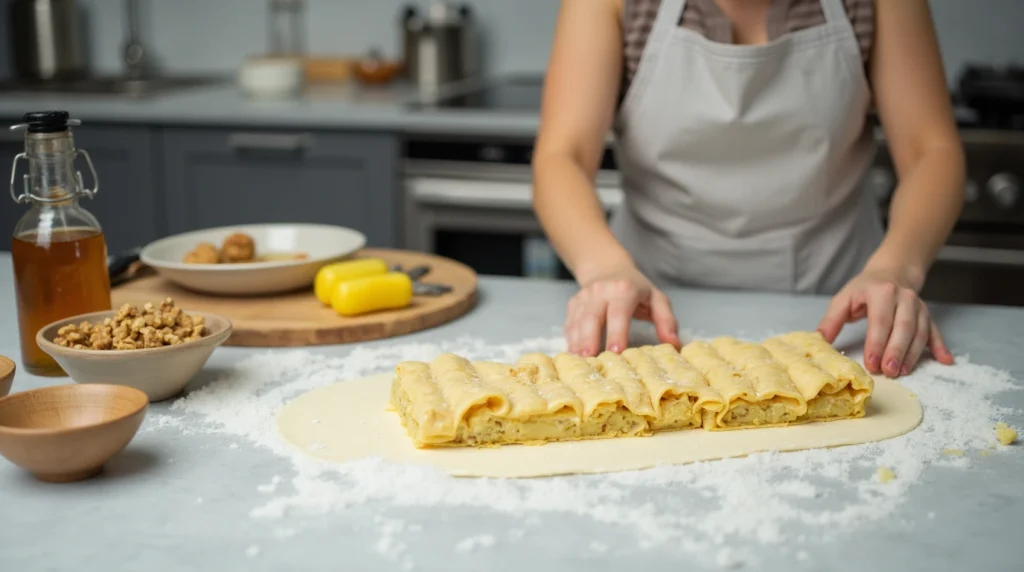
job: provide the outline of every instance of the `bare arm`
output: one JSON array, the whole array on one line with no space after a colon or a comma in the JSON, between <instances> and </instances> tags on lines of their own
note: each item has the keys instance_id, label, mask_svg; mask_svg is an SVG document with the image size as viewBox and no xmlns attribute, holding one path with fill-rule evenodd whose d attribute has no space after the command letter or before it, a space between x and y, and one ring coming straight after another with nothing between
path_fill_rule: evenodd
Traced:
<instances>
[{"instance_id":1,"label":"bare arm","mask_svg":"<svg viewBox=\"0 0 1024 572\"><path fill-rule=\"evenodd\" d=\"M927 0L902 0L897 2L877 1L876 37L870 70L879 116L884 127L900 181L891 204L888 232L882 244L868 263L868 268L904 268L912 289L920 291L929 267L950 233L962 207L965 178L964 158L954 119L930 12Z\"/></svg>"},{"instance_id":2,"label":"bare arm","mask_svg":"<svg viewBox=\"0 0 1024 572\"><path fill-rule=\"evenodd\" d=\"M828 340L834 340L845 323L867 318L868 324L864 349L867 370L893 377L911 372L927 346L938 361L950 365L954 360L919 294L928 270L951 231L962 208L965 177L964 158L953 115L927 0L880 1L876 2L876 39L869 69L878 110L900 180L892 201L887 234L860 274L844 287L834 298L819 328Z\"/></svg>"},{"instance_id":3,"label":"bare arm","mask_svg":"<svg viewBox=\"0 0 1024 572\"><path fill-rule=\"evenodd\" d=\"M539 219L554 247L581 284L586 284L602 274L609 265L632 265L632 259L610 232L593 184L604 147L604 141L614 115L622 66L620 16L623 0L562 0L544 90L540 127L533 160L534 188L533 205Z\"/></svg>"},{"instance_id":4,"label":"bare arm","mask_svg":"<svg viewBox=\"0 0 1024 572\"><path fill-rule=\"evenodd\" d=\"M581 286L568 305L564 329L569 351L583 355L597 355L604 333L606 349L616 352L626 349L631 317L653 322L660 341L678 346L677 324L668 297L637 270L632 259L610 231L594 185L607 134L615 112L622 65L621 0L562 0L542 103L541 126L533 158L534 185L533 206L550 240Z\"/></svg>"}]
</instances>

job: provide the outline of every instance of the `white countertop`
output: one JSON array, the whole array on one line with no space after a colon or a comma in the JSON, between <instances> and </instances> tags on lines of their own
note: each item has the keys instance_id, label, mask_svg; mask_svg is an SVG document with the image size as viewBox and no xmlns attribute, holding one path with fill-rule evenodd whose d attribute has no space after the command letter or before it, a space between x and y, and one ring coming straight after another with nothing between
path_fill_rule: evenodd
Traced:
<instances>
[{"instance_id":1,"label":"white countertop","mask_svg":"<svg viewBox=\"0 0 1024 572\"><path fill-rule=\"evenodd\" d=\"M1019 570L1021 558L1020 529L1024 506L1024 448L1020 444L982 456L959 441L991 437L990 418L999 407L1013 408L997 415L1017 427L1024 425L1024 354L1020 350L1024 309L974 306L938 306L933 309L956 356L971 361L947 370L936 364L906 383L918 393L925 408L925 423L909 435L872 446L770 455L614 475L503 481L449 478L426 470L365 462L322 471L273 439L273 406L299 391L391 366L396 359L428 356L442 347L482 355L555 347L572 283L481 277L479 306L463 318L438 328L386 341L304 349L218 348L184 401L153 404L139 435L100 477L81 483L45 485L0 459L0 501L5 517L0 538L0 570L127 570L510 570L714 570L740 562L742 570L862 572L866 571ZM684 329L702 335L764 336L773 332L814 327L826 307L826 298L674 289L670 294ZM9 254L0 253L0 353L18 359L18 334ZM39 378L18 372L14 391L69 381ZM895 468L897 480L887 486L872 483L873 471L881 464ZM945 457L940 450L949 446L968 449L964 458ZM862 328L845 331L839 345L858 341ZM1000 383L1015 390L992 392Z\"/></svg>"}]
</instances>

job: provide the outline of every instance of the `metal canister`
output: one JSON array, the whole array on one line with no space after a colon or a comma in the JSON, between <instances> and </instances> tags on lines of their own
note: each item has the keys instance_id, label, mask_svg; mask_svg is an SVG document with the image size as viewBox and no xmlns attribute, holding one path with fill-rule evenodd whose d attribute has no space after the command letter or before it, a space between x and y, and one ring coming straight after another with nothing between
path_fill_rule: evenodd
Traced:
<instances>
[{"instance_id":1,"label":"metal canister","mask_svg":"<svg viewBox=\"0 0 1024 572\"><path fill-rule=\"evenodd\" d=\"M479 72L478 51L475 20L472 10L468 5L460 5L444 2L434 2L425 15L414 6L408 6L403 9L400 19L403 57L407 76L423 91L430 92L435 91L445 85L473 77Z\"/></svg>"}]
</instances>

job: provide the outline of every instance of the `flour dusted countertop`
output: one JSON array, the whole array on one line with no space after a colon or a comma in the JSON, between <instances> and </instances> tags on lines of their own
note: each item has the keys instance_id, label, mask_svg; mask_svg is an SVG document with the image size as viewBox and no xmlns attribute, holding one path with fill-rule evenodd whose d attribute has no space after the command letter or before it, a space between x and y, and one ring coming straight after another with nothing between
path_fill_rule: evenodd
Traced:
<instances>
[{"instance_id":1,"label":"flour dusted countertop","mask_svg":"<svg viewBox=\"0 0 1024 572\"><path fill-rule=\"evenodd\" d=\"M1020 429L1024 423L1024 354L1020 350L1024 309L945 305L933 309L960 364L949 369L930 362L904 383L918 395L926 411L922 426L906 436L874 445L751 457L621 474L514 481L455 479L423 468L403 467L367 460L340 467L320 465L276 440L273 415L280 404L310 388L387 369L398 359L424 359L443 349L505 360L523 351L557 350L564 305L573 292L571 284L483 277L477 310L444 327L382 342L301 350L218 349L186 398L153 405L138 436L99 478L75 484L44 485L5 461L0 463L0 504L6 517L0 539L0 570L487 570L720 570L917 570L1018 569L1023 555L1019 536L1024 504L1024 447L996 445L993 424L1000 419ZM815 325L828 301L823 298L681 290L670 293L686 335L727 335L756 337ZM0 253L0 353L18 359L18 335L9 255ZM14 391L69 381L38 378L18 372ZM863 328L851 328L839 342L854 352ZM896 480L880 483L878 467L891 468Z\"/></svg>"},{"instance_id":2,"label":"flour dusted countertop","mask_svg":"<svg viewBox=\"0 0 1024 572\"><path fill-rule=\"evenodd\" d=\"M289 101L256 101L247 99L234 84L225 83L166 93L139 99L123 97L73 94L41 95L0 92L0 119L18 119L26 112L44 109L64 109L85 123L100 123L251 128L330 129L382 131L405 133L429 132L516 136L534 136L540 123L537 112L448 110L415 109L407 105L416 99L415 91L402 85L384 88L364 88L354 84L311 86L303 98Z\"/></svg>"}]
</instances>

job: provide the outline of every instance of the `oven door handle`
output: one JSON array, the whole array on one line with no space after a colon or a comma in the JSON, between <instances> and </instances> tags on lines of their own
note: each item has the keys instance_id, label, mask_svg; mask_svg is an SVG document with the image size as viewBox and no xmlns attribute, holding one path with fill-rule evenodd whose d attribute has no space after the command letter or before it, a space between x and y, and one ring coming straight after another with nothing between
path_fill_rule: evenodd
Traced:
<instances>
[{"instance_id":1,"label":"oven door handle","mask_svg":"<svg viewBox=\"0 0 1024 572\"><path fill-rule=\"evenodd\" d=\"M950 262L982 264L1011 267L1024 267L1024 250L1014 250L946 245L942 248L937 257L937 261Z\"/></svg>"},{"instance_id":2,"label":"oven door handle","mask_svg":"<svg viewBox=\"0 0 1024 572\"><path fill-rule=\"evenodd\" d=\"M532 210L532 187L531 183L428 177L408 177L405 181L407 193L415 203L425 205L516 210ZM615 209L622 201L622 190L615 187L600 186L597 190L601 202L606 209Z\"/></svg>"}]
</instances>

